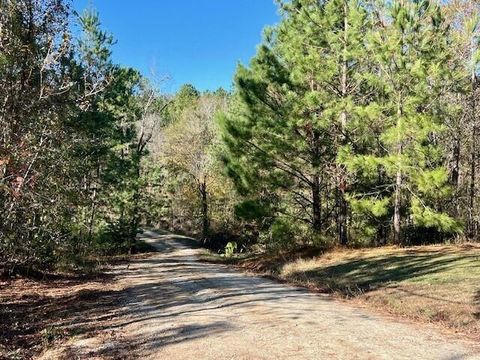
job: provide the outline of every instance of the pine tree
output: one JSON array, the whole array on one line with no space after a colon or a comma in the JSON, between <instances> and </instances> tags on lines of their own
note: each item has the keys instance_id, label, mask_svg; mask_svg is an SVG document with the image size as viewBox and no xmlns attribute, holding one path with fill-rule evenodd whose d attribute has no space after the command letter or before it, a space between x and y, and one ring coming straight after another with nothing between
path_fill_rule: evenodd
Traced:
<instances>
[{"instance_id":1,"label":"pine tree","mask_svg":"<svg viewBox=\"0 0 480 360\"><path fill-rule=\"evenodd\" d=\"M421 227L432 228L447 232L459 231L459 224L437 207L439 200L449 194L448 175L443 162L443 154L438 145L438 136L444 129L444 122L451 109L443 101L442 97L451 87L455 73L449 66L451 55L448 44L448 29L444 24L440 7L427 1L414 2L406 1L396 1L386 6L388 18L378 17L380 28L369 37L370 55L377 70L367 76L371 85L377 89L377 96L369 106L376 106L381 128L380 139L384 153L353 156L352 151L346 151L342 158L349 168L366 179L376 177L379 172L383 172L385 182L382 186L357 196L354 202L357 209L368 209L373 216L384 216L392 205L393 243L401 243L403 218L409 222Z\"/></svg>"},{"instance_id":2,"label":"pine tree","mask_svg":"<svg viewBox=\"0 0 480 360\"><path fill-rule=\"evenodd\" d=\"M230 172L240 185L258 191L258 186L271 192L285 198L284 205L277 208L277 212L296 221L309 223L314 232L331 231L331 221L336 222L338 240L345 245L347 241L347 217L348 213L345 195L347 188L345 174L342 165L336 162L337 150L350 140L352 126L362 105L360 72L365 51L362 39L367 25L366 12L360 2L334 0L323 2L311 0L280 2L282 20L278 26L267 30L265 42L248 68L240 67L237 73L237 107L225 120L225 138L231 153L227 161Z\"/></svg>"},{"instance_id":3,"label":"pine tree","mask_svg":"<svg viewBox=\"0 0 480 360\"><path fill-rule=\"evenodd\" d=\"M362 85L363 81L360 75L366 68L366 53L364 35L368 30L369 26L365 4L355 0L331 0L326 2L310 1L304 1L291 4L285 3L282 7L291 14L291 20L285 27L290 28L289 32L296 34L285 42L290 49L286 50L289 57L294 57L297 67L301 72L303 77L302 81L306 83L310 82L312 89L322 93L318 101L321 116L332 125L329 130L332 141L332 151L335 157L339 148L355 141L359 118L363 113L365 98ZM338 242L345 245L348 241L347 221L348 215L348 208L346 197L348 186L345 170L342 163L336 162L334 171L336 179L336 217ZM282 29L278 38L282 39ZM313 30L307 32L308 27Z\"/></svg>"},{"instance_id":4,"label":"pine tree","mask_svg":"<svg viewBox=\"0 0 480 360\"><path fill-rule=\"evenodd\" d=\"M478 85L480 26L479 27L480 18L479 14L480 6L477 2L468 0L457 0L448 2L445 6L445 10L451 29L452 46L454 47L454 60L460 65L462 77L458 79L456 87L452 89L448 101L453 104L457 104L459 108L456 116L452 116L448 124L448 131L445 136L444 145L451 153L449 161L450 179L456 191L451 206L454 213L465 218L467 234L470 238L477 238L479 229L477 194L478 184L478 154L477 144L479 134L478 103L479 92Z\"/></svg>"}]
</instances>

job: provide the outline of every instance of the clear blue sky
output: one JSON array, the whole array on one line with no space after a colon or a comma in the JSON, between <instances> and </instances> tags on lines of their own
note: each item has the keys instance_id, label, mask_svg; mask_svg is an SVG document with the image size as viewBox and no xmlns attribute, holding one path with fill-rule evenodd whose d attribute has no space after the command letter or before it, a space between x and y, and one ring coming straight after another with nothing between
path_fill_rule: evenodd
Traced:
<instances>
[{"instance_id":1,"label":"clear blue sky","mask_svg":"<svg viewBox=\"0 0 480 360\"><path fill-rule=\"evenodd\" d=\"M150 75L152 66L159 75L168 75L171 80L162 88L166 92L172 92L185 83L191 83L200 90L213 90L219 87L230 88L236 66L239 62L248 63L261 39L263 26L277 23L278 19L276 6L272 0L74 0L75 9L80 12L91 3L99 12L103 27L114 35L117 41L113 51L114 62L139 69L144 75Z\"/></svg>"}]
</instances>

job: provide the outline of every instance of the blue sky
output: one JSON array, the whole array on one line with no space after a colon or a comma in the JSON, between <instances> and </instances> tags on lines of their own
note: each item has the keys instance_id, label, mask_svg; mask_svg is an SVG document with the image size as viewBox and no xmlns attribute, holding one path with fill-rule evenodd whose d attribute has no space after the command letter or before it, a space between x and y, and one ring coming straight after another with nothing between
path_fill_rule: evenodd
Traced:
<instances>
[{"instance_id":1,"label":"blue sky","mask_svg":"<svg viewBox=\"0 0 480 360\"><path fill-rule=\"evenodd\" d=\"M74 0L75 9L80 12L91 3L99 12L103 27L114 35L117 41L113 51L114 62L139 69L144 75L150 76L153 67L160 78L168 74L170 80L162 86L164 92L173 92L184 83L191 83L200 90L213 90L219 87L230 89L235 68L239 62L248 63L261 39L262 30L265 25L272 25L278 21L277 8L272 0Z\"/></svg>"}]
</instances>

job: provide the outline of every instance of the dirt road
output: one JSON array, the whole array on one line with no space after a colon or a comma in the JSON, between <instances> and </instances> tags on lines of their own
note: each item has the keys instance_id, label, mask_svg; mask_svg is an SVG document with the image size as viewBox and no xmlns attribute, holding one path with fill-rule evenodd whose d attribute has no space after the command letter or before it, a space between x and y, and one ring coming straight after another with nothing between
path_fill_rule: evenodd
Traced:
<instances>
[{"instance_id":1,"label":"dirt road","mask_svg":"<svg viewBox=\"0 0 480 360\"><path fill-rule=\"evenodd\" d=\"M199 263L196 259L196 250L189 247L180 237L146 232L143 238L159 249L159 253L132 263L121 275L127 289L122 306L113 314L104 314L111 318L110 325L92 337L79 338L69 345L66 357L86 359L103 358L178 359L442 359L480 359L480 354L473 344L449 337L429 327L403 323L333 300L329 297L261 278L247 275L223 265Z\"/></svg>"}]
</instances>

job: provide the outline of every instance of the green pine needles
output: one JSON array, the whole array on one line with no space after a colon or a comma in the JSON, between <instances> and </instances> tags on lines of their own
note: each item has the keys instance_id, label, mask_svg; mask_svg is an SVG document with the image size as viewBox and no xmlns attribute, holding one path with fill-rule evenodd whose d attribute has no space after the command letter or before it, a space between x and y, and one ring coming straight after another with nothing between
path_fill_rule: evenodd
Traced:
<instances>
[{"instance_id":1,"label":"green pine needles","mask_svg":"<svg viewBox=\"0 0 480 360\"><path fill-rule=\"evenodd\" d=\"M232 109L220 119L226 149L224 159L228 172L250 208L260 215L263 228L268 232L277 221L288 222L320 238L335 238L344 244L366 238L380 242L403 243L406 229L419 228L447 234L460 233L462 229L461 223L443 209L444 202L452 195L445 153L440 143L448 118L456 115L455 109L445 100L461 77L450 47L450 30L443 17L440 5L427 1L364 2L356 0L297 0L279 2L282 19L278 25L265 31L265 39L248 67L239 66L235 79L236 88Z\"/></svg>"}]
</instances>

